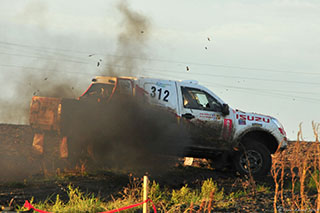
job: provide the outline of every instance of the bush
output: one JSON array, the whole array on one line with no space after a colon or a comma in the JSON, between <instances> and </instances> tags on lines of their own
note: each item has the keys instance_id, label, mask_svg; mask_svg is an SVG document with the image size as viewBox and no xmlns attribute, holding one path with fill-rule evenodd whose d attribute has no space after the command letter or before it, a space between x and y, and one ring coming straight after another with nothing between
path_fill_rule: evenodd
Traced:
<instances>
[{"instance_id":1,"label":"bush","mask_svg":"<svg viewBox=\"0 0 320 213\"><path fill-rule=\"evenodd\" d=\"M200 199L199 194L197 190L192 190L185 185L179 190L174 190L172 191L172 195L171 200L173 204L183 204L190 205L192 201L192 203L198 202Z\"/></svg>"},{"instance_id":2,"label":"bush","mask_svg":"<svg viewBox=\"0 0 320 213\"><path fill-rule=\"evenodd\" d=\"M221 191L219 191L217 184L214 182L213 182L212 178L210 178L203 182L201 189L201 196L200 196L202 200L204 200L208 201L210 198L211 194L213 194L213 200L216 201L220 201L224 199L224 191L223 187Z\"/></svg>"}]
</instances>

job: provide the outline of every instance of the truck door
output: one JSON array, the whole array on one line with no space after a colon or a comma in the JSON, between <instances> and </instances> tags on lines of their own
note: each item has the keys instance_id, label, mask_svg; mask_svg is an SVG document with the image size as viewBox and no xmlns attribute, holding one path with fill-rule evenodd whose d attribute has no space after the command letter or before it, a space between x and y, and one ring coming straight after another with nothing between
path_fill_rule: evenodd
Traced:
<instances>
[{"instance_id":1,"label":"truck door","mask_svg":"<svg viewBox=\"0 0 320 213\"><path fill-rule=\"evenodd\" d=\"M177 93L175 81L164 80L156 79L144 79L139 81L139 83L142 87L147 93L149 97L148 101L149 101L150 104L164 107L168 108L176 113L177 113Z\"/></svg>"},{"instance_id":2,"label":"truck door","mask_svg":"<svg viewBox=\"0 0 320 213\"><path fill-rule=\"evenodd\" d=\"M187 124L193 140L193 146L200 148L213 148L219 150L229 149L230 145L231 144L227 142L231 139L232 133L232 119L228 119L228 116L223 115L222 110L222 103L216 98L208 92L198 87L186 86L180 85L181 92L180 101L181 105L180 107L181 117L185 118Z\"/></svg>"}]
</instances>

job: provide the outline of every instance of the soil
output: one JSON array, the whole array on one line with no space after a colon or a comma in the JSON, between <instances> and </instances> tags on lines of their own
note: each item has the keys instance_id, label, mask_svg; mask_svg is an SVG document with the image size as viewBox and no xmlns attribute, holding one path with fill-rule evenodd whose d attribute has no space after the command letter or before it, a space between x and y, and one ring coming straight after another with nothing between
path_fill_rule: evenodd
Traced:
<instances>
[{"instance_id":1,"label":"soil","mask_svg":"<svg viewBox=\"0 0 320 213\"><path fill-rule=\"evenodd\" d=\"M34 197L35 202L43 201L50 197L54 198L56 194L60 194L61 199L67 201L66 189L70 183L75 187L79 187L81 191L91 193L99 197L104 201L108 201L115 197L119 196L119 192L130 183L130 172L108 169L110 170L104 170L85 168L81 166L65 169L63 173L59 166L65 163L58 159L57 139L55 135L51 135L48 139L48 143L45 148L45 152L43 156L37 156L32 150L32 143L33 133L30 126L22 125L0 124L0 168L1 172L0 179L0 206L9 206L10 200L13 205L23 205L25 200L29 200ZM211 169L206 160L199 159L195 159L193 166L184 166L181 164L174 166L165 173L158 176L150 175L151 182L153 180L170 189L177 189L187 184L191 188L200 188L203 181L211 177L217 183L220 188L224 188L226 194L233 192L242 191L248 187L249 182L245 177L240 177L233 171L222 171ZM259 179L255 179L257 185L264 185L271 188L269 192L262 192L243 198L238 198L236 206L228 209L215 209L215 211L231 212L238 211L258 212L263 211L273 211L273 199L274 183L271 175Z\"/></svg>"}]
</instances>

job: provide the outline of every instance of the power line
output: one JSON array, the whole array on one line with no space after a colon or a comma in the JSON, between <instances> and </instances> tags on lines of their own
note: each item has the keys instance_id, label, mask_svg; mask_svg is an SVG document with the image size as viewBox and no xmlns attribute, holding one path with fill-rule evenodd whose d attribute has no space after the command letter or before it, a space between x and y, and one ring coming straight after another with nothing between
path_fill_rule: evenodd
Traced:
<instances>
[{"instance_id":1,"label":"power line","mask_svg":"<svg viewBox=\"0 0 320 213\"><path fill-rule=\"evenodd\" d=\"M280 92L268 89L262 90L264 89L254 88L240 88L234 87L222 86L225 88L242 90L246 90L251 92L262 93L260 92L267 94L271 94L280 96L285 97L289 97L303 99L309 100L318 101L320 102L320 99L312 98L308 97L304 97L293 95L284 94L283 92ZM208 83L207 85L209 86Z\"/></svg>"},{"instance_id":2,"label":"power line","mask_svg":"<svg viewBox=\"0 0 320 213\"><path fill-rule=\"evenodd\" d=\"M257 94L266 93L264 94L269 96L276 97L281 97L290 98L288 97L294 98L303 99L311 101L314 103L316 100L317 104L320 100L320 99L316 99L307 97L295 96L284 94L282 93L290 92L294 92L294 91L274 90L274 88L271 92L269 89L255 88L246 88L238 87L227 85L216 83L214 83L214 86L220 86L226 88L232 89L241 90L244 92L252 93ZM62 73L66 73L88 75L92 76L94 74L82 72L70 71L61 71L54 69L44 69L47 71L54 72ZM42 71L45 70L41 68L28 67L24 66L12 65L8 65L0 64L0 66L27 69ZM203 85L210 86L211 88L213 82L201 81ZM176 78L176 74L175 73L171 73L171 74L166 73L166 76L174 76L174 78ZM146 73L147 75L150 73ZM276 93L279 92L281 93Z\"/></svg>"},{"instance_id":3,"label":"power line","mask_svg":"<svg viewBox=\"0 0 320 213\"><path fill-rule=\"evenodd\" d=\"M316 82L310 82L294 81L282 80L274 79L256 78L252 77L236 76L221 75L217 74L207 73L209 74L201 73L194 73L195 75L199 75L212 76L222 78L242 79L253 80L261 81L272 82L290 83L301 84L316 85L320 85L320 83ZM186 74L187 72L174 71L176 72L174 73L182 73ZM151 72L155 73L154 71ZM164 71L166 70L161 70Z\"/></svg>"},{"instance_id":4,"label":"power line","mask_svg":"<svg viewBox=\"0 0 320 213\"><path fill-rule=\"evenodd\" d=\"M209 73L207 74L202 73L198 73L195 75L199 75L212 76L222 78L241 79L245 79L252 80L270 82L290 83L299 84L316 85L320 85L320 83L312 82L291 81L286 80L268 79L255 78L251 77L235 76L221 75ZM147 72L156 73L161 73L159 72L156 71L161 71L161 72L162 75L164 71L166 74L174 72L175 73L181 73L186 74L186 72L175 71L158 69L148 68L144 68L140 70L142 70ZM22 66L10 65L0 64L0 66L15 67L20 68L37 69L39 68L28 67ZM78 61L69 60L65 59L66 60L72 62L84 64L89 64L91 63L87 63ZM126 69L126 67L119 65L113 65L110 67L114 67ZM0 53L1 55L1 51Z\"/></svg>"},{"instance_id":5,"label":"power line","mask_svg":"<svg viewBox=\"0 0 320 213\"><path fill-rule=\"evenodd\" d=\"M9 45L14 46L22 47L26 48L39 49L46 49L58 51L70 52L75 53L88 54L88 52L83 51L73 50L61 48L55 48L39 46L34 46L30 45L22 44L17 43L9 42L0 41L1 44Z\"/></svg>"},{"instance_id":6,"label":"power line","mask_svg":"<svg viewBox=\"0 0 320 213\"><path fill-rule=\"evenodd\" d=\"M280 90L276 89L272 88L273 89L267 88L269 89L265 88L258 88L242 87L238 87L227 85L216 83L215 82L214 86L220 86L224 88L230 88L237 89L252 90L250 91L255 90L261 91L274 92L278 92L288 94L293 93L308 94L319 95L320 93L310 92L300 91L296 91ZM210 86L212 86L211 84Z\"/></svg>"},{"instance_id":7,"label":"power line","mask_svg":"<svg viewBox=\"0 0 320 213\"><path fill-rule=\"evenodd\" d=\"M39 68L23 66L14 65L10 65L0 64L0 66L4 67L8 67L17 68L33 70L42 71L47 71L61 73L67 73L78 74L89 75L93 75L95 74L84 72L68 71L60 71L55 69ZM20 72L21 74L21 71L17 71L15 72ZM46 74L45 72L44 74Z\"/></svg>"},{"instance_id":8,"label":"power line","mask_svg":"<svg viewBox=\"0 0 320 213\"><path fill-rule=\"evenodd\" d=\"M0 48L5 49L3 50L9 51L7 50L19 51L20 54L22 52L25 53L33 54L34 56L41 57L45 56L52 57L61 57L71 59L69 58L81 60L88 59L88 56L84 57L85 56L80 57L72 55L68 55L60 52L40 49L35 48L25 49L8 49L7 46L4 45L0 43ZM15 54L15 51L14 53L10 52L7 53L10 54ZM5 54L4 52L3 54Z\"/></svg>"},{"instance_id":9,"label":"power line","mask_svg":"<svg viewBox=\"0 0 320 213\"><path fill-rule=\"evenodd\" d=\"M35 58L48 60L57 61L64 61L76 63L83 64L91 64L89 63L80 61L70 60L68 59L50 58L42 56L26 55L21 54L9 53L0 52L0 54L5 55L18 56L22 57Z\"/></svg>"},{"instance_id":10,"label":"power line","mask_svg":"<svg viewBox=\"0 0 320 213\"><path fill-rule=\"evenodd\" d=\"M291 81L286 80L270 79L265 79L251 77L235 76L222 75L209 73L196 73L197 75L214 76L214 77L240 79L256 80L261 81L288 83L306 84L313 85L320 85L320 83L312 82ZM60 61L58 60L64 61L81 64L91 64L87 62L73 60L67 59L61 58L63 59L53 58L49 58L41 56L35 56L19 54L6 53L0 52L0 54L4 54L8 55L25 57L38 58L39 58L47 60ZM186 74L185 72L176 71L148 68L148 70L164 71L169 72L183 73Z\"/></svg>"},{"instance_id":11,"label":"power line","mask_svg":"<svg viewBox=\"0 0 320 213\"><path fill-rule=\"evenodd\" d=\"M257 94L259 94L263 93L266 95L273 97L279 97L284 98L282 97L293 99L291 98L298 99L303 99L313 103L319 103L320 101L320 99L316 99L307 97L295 96L286 94L282 94L270 91L270 89L266 89L264 92L261 88L260 91L260 92L254 90L260 89L258 88L238 88L236 87L232 89L241 90L242 90L242 92ZM201 81L202 84L206 86L213 87L214 87L217 85L219 85L225 88L231 88L227 85L224 85L211 82ZM173 77L177 77L173 75L175 74L166 74L166 76L168 75ZM148 76L148 73L147 74Z\"/></svg>"},{"instance_id":12,"label":"power line","mask_svg":"<svg viewBox=\"0 0 320 213\"><path fill-rule=\"evenodd\" d=\"M129 58L139 60L155 61L162 62L178 64L193 65L202 66L217 67L224 68L239 69L251 71L255 71L260 70L266 72L294 74L315 75L320 75L320 73L304 72L298 72L286 70L281 70L265 68L261 68L242 66L231 65L221 64L201 63L197 62L170 60L164 59L160 59L141 57L126 56L102 53L97 53L94 55L99 55L103 56L114 57ZM0 41L0 43L7 45L17 46L26 48L41 49L47 49L51 50L68 52L85 54L88 55L93 53L89 53L84 51L74 50L59 48L41 47L39 46L37 47L30 45L21 44L17 43Z\"/></svg>"}]
</instances>

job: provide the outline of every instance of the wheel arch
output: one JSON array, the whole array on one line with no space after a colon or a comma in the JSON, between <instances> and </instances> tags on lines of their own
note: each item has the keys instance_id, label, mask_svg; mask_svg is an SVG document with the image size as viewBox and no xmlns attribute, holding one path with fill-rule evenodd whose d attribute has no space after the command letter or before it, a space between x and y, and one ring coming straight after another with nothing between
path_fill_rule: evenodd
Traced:
<instances>
[{"instance_id":1,"label":"wheel arch","mask_svg":"<svg viewBox=\"0 0 320 213\"><path fill-rule=\"evenodd\" d=\"M260 142L266 146L269 150L271 154L275 153L279 145L279 144L276 138L270 132L260 129L256 129L248 131L247 131L241 134L238 140L239 145L240 143L245 144L248 140L249 139L254 139Z\"/></svg>"}]
</instances>

